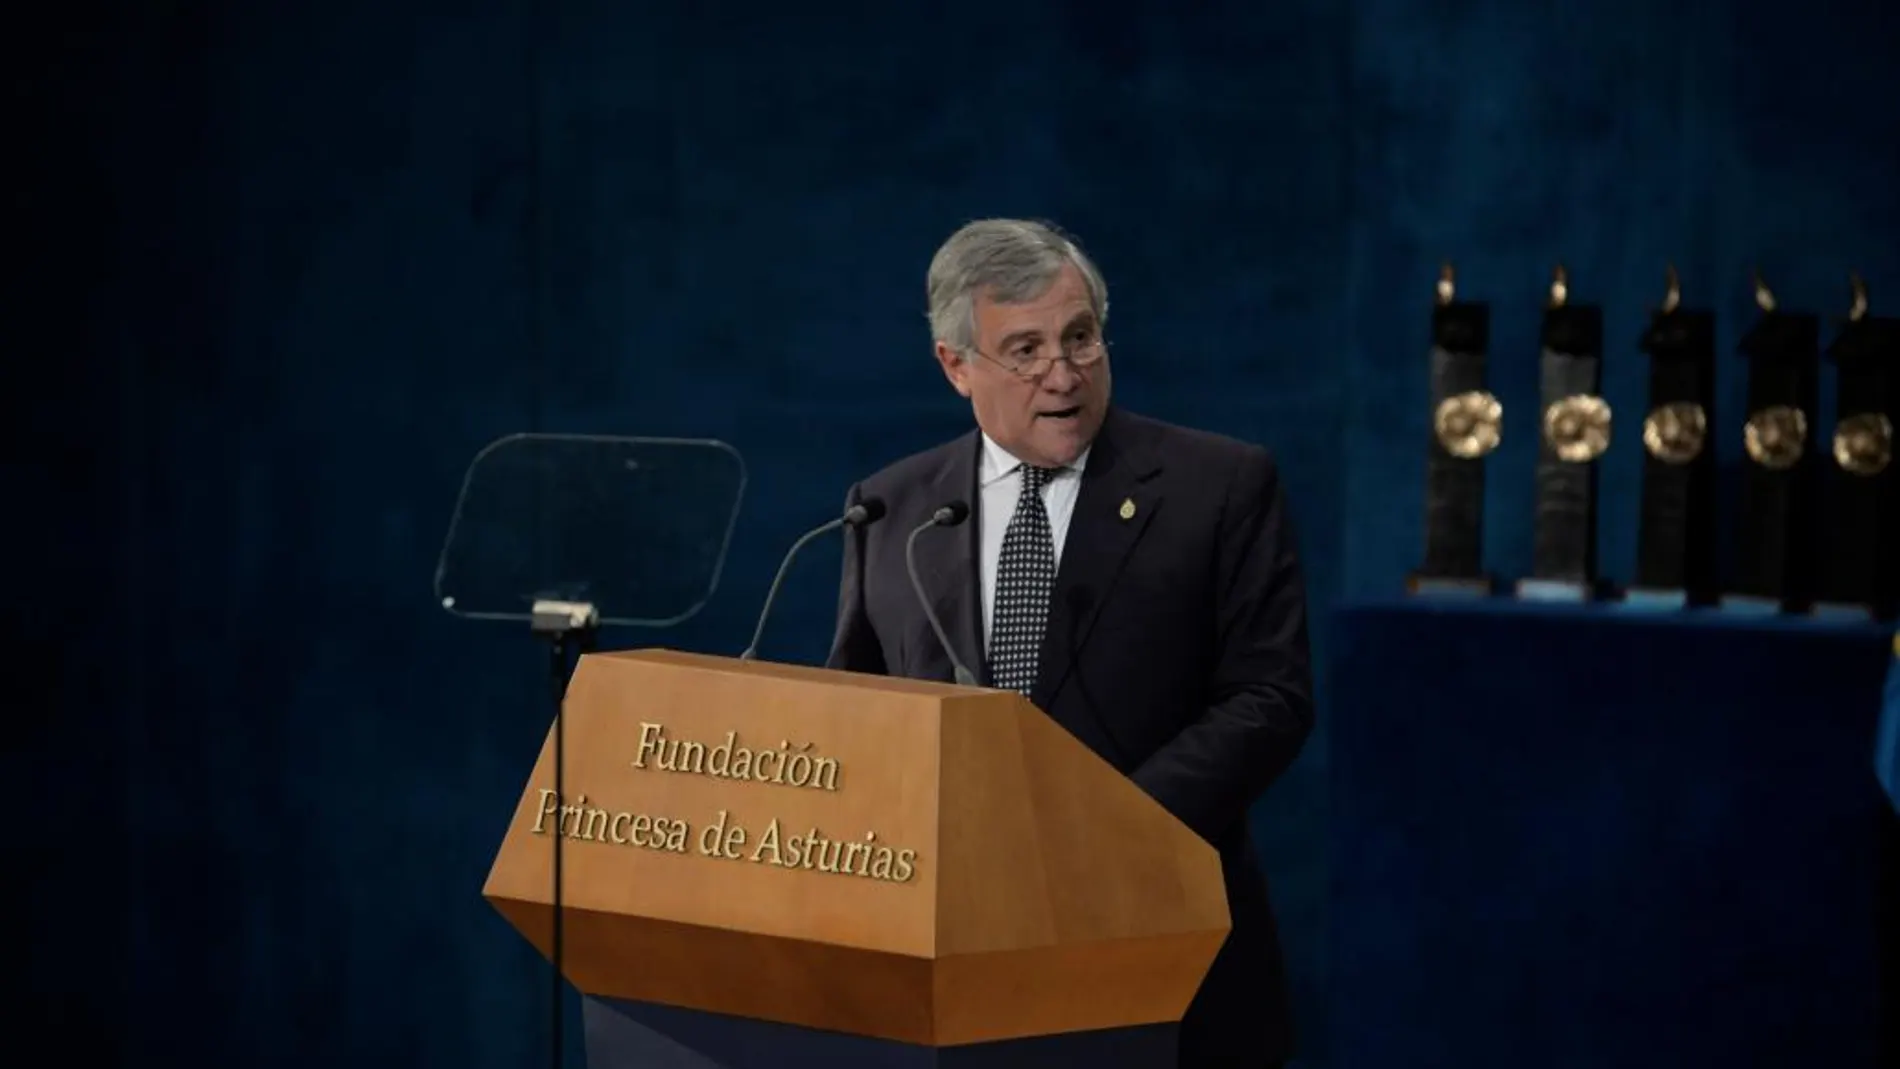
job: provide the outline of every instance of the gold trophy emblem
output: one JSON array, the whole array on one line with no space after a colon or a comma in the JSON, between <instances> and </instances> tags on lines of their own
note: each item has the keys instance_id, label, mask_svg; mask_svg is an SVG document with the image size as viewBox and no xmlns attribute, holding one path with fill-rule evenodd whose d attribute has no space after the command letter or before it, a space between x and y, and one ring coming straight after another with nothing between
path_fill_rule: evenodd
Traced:
<instances>
[{"instance_id":1,"label":"gold trophy emblem","mask_svg":"<svg viewBox=\"0 0 1900 1069\"><path fill-rule=\"evenodd\" d=\"M1700 455L1706 442L1707 428L1706 414L1700 405L1692 402L1675 402L1659 406L1649 413L1643 424L1643 440L1648 454L1666 463L1678 465L1688 463Z\"/></svg>"},{"instance_id":2,"label":"gold trophy emblem","mask_svg":"<svg viewBox=\"0 0 1900 1069\"><path fill-rule=\"evenodd\" d=\"M1785 405L1773 405L1752 413L1744 426L1744 444L1747 455L1757 463L1771 470L1785 470L1794 466L1803 456L1808 427L1805 414L1797 408ZM1772 313L1777 308L1777 300L1760 273L1756 270L1753 282L1756 305L1765 313Z\"/></svg>"},{"instance_id":3,"label":"gold trophy emblem","mask_svg":"<svg viewBox=\"0 0 1900 1069\"><path fill-rule=\"evenodd\" d=\"M1438 405L1434 415L1434 431L1438 441L1453 456L1466 459L1483 457L1495 449L1501 440L1501 403L1490 393L1483 391L1468 391L1447 398Z\"/></svg>"},{"instance_id":4,"label":"gold trophy emblem","mask_svg":"<svg viewBox=\"0 0 1900 1069\"><path fill-rule=\"evenodd\" d=\"M1833 453L1836 461L1844 471L1859 476L1875 476L1883 472L1891 462L1893 428L1887 416L1880 413L1862 413L1844 418L1840 421L1833 439Z\"/></svg>"},{"instance_id":5,"label":"gold trophy emblem","mask_svg":"<svg viewBox=\"0 0 1900 1069\"><path fill-rule=\"evenodd\" d=\"M1610 438L1612 416L1610 408L1602 398L1586 394L1577 394L1556 401L1546 409L1543 421L1544 436L1560 459L1573 464L1594 461L1606 451Z\"/></svg>"},{"instance_id":6,"label":"gold trophy emblem","mask_svg":"<svg viewBox=\"0 0 1900 1069\"><path fill-rule=\"evenodd\" d=\"M1798 409L1783 404L1765 408L1751 415L1744 427L1745 450L1750 458L1764 467L1779 471L1793 467L1803 456L1807 429L1806 415Z\"/></svg>"},{"instance_id":7,"label":"gold trophy emblem","mask_svg":"<svg viewBox=\"0 0 1900 1069\"><path fill-rule=\"evenodd\" d=\"M1859 476L1875 476L1883 472L1891 462L1893 429L1890 419L1884 413L1869 412L1843 417L1839 422L1833 441L1833 455L1843 471ZM1852 297L1848 320L1856 324L1865 318L1870 308L1867 287L1858 273L1852 273L1849 278Z\"/></svg>"}]
</instances>

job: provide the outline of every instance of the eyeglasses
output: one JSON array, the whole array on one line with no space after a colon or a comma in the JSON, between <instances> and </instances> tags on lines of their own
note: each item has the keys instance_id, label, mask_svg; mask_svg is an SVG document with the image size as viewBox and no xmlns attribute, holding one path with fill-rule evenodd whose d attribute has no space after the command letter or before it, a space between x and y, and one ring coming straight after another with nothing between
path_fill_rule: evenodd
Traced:
<instances>
[{"instance_id":1,"label":"eyeglasses","mask_svg":"<svg viewBox=\"0 0 1900 1069\"><path fill-rule=\"evenodd\" d=\"M1100 339L1066 341L1058 354L1045 353L1040 346L1033 354L1017 357L994 357L974 347L966 350L1025 380L1037 380L1050 373L1058 359L1066 360L1073 369L1083 369L1099 363L1108 355L1108 343Z\"/></svg>"}]
</instances>

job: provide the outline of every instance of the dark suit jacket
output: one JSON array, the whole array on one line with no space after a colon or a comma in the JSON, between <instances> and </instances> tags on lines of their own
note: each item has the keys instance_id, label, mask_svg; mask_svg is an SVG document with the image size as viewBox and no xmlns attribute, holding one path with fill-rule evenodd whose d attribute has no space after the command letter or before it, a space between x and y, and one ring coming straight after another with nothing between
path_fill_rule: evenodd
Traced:
<instances>
[{"instance_id":1,"label":"dark suit jacket","mask_svg":"<svg viewBox=\"0 0 1900 1069\"><path fill-rule=\"evenodd\" d=\"M1279 945L1268 892L1247 828L1247 808L1298 754L1313 722L1305 599L1293 537L1275 465L1265 450L1226 438L1173 426L1111 408L1088 459L1060 564L1033 702L1213 845L1223 860L1233 929L1182 1026L1183 1065L1268 1065L1291 1052L1291 1031ZM947 681L954 675L909 582L903 554L907 533L953 499L976 505L980 435L974 433L898 462L849 489L847 507L869 497L885 501L888 516L847 538L837 631L828 665L845 670ZM1009 518L984 516L955 529L926 531L916 555L923 584L961 660L985 683L975 521L1005 524ZM1131 520L1119 517L1125 499L1137 506Z\"/></svg>"}]
</instances>

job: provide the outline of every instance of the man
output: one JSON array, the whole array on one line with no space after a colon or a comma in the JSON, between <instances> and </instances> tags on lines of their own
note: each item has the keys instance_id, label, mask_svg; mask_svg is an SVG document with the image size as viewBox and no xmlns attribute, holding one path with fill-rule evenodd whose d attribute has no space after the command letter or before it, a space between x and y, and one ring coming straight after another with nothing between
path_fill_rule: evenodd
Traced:
<instances>
[{"instance_id":1,"label":"man","mask_svg":"<svg viewBox=\"0 0 1900 1069\"><path fill-rule=\"evenodd\" d=\"M1143 418L1110 405L1106 285L1077 244L1049 226L989 219L964 226L939 249L928 270L928 308L937 361L952 387L972 405L977 431L898 462L851 488L847 500L882 499L890 515L848 539L831 668L950 681L954 672L918 602L903 560L906 534L951 500L971 504L969 523L919 539L918 566L958 659L985 685L1019 691L1220 850L1233 929L1182 1024L1182 1066L1278 1065L1290 1054L1291 1032L1277 931L1247 824L1248 807L1297 756L1313 721L1304 589L1279 475L1268 454L1257 447Z\"/></svg>"}]
</instances>

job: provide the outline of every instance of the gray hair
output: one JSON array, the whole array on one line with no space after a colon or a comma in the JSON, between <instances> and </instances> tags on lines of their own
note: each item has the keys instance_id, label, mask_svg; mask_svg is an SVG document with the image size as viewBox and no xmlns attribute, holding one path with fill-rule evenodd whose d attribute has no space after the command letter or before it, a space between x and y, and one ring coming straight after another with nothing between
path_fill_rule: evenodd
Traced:
<instances>
[{"instance_id":1,"label":"gray hair","mask_svg":"<svg viewBox=\"0 0 1900 1069\"><path fill-rule=\"evenodd\" d=\"M1075 241L1051 224L1013 219L988 219L968 223L946 240L933 257L927 275L928 316L933 338L965 353L975 347L975 303L979 294L1001 303L1023 303L1045 293L1064 266L1073 263L1082 275L1098 325L1105 327L1108 309L1107 286L1098 270Z\"/></svg>"}]
</instances>

